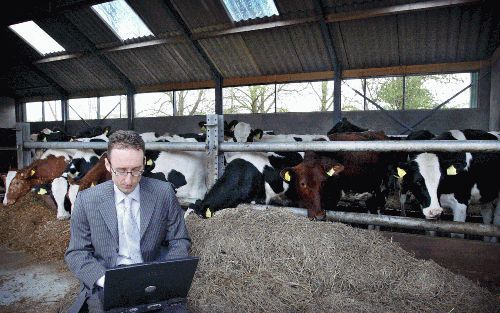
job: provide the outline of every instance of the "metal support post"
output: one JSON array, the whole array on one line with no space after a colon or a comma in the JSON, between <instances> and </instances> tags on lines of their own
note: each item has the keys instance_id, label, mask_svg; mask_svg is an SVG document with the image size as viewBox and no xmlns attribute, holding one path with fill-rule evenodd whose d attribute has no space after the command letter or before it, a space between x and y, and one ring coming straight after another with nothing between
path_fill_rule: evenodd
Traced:
<instances>
[{"instance_id":1,"label":"metal support post","mask_svg":"<svg viewBox=\"0 0 500 313\"><path fill-rule=\"evenodd\" d=\"M18 169L21 169L32 163L31 162L31 151L28 149L24 149L23 144L24 141L30 141L30 123L16 123L16 138L17 160L17 165Z\"/></svg>"},{"instance_id":2,"label":"metal support post","mask_svg":"<svg viewBox=\"0 0 500 313\"><path fill-rule=\"evenodd\" d=\"M223 115L209 114L207 117L206 127L207 129L207 161L208 177L207 188L210 189L221 176L224 170L224 157L223 152L220 151L219 147L223 140L224 136L224 124Z\"/></svg>"}]
</instances>

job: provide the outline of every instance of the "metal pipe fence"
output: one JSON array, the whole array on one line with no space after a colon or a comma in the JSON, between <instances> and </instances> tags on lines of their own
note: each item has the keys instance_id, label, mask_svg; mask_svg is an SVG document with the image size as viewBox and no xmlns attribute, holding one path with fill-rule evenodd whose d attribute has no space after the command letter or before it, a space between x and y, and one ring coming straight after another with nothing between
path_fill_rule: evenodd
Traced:
<instances>
[{"instance_id":1,"label":"metal pipe fence","mask_svg":"<svg viewBox=\"0 0 500 313\"><path fill-rule=\"evenodd\" d=\"M462 234L500 237L500 226L494 225L489 225L477 223L469 223L449 221L429 220L416 218L381 215L362 213L357 213L333 211L326 211L326 216L327 220L338 222L354 224L371 225L409 229L427 231L435 231L451 233L458 233ZM300 216L307 217L307 210L302 208L274 206L269 205L241 204L237 208L250 208L260 210L266 210L272 208L286 209L296 215Z\"/></svg>"},{"instance_id":2,"label":"metal pipe fence","mask_svg":"<svg viewBox=\"0 0 500 313\"><path fill-rule=\"evenodd\" d=\"M436 152L500 152L500 141L474 140L408 141L404 140L386 141L353 141L331 142L322 141L306 142L262 142L248 143L220 142L220 137L224 132L222 124L223 119L222 115L211 115L206 117L209 122L217 116L217 123L208 123L213 132L206 143L184 142L146 142L146 150L171 151L196 151L205 152L208 160L206 168L210 169L210 161L219 164L222 152L259 152L312 151L330 152L335 151L392 151L415 152L431 151ZM387 216L379 216L368 214L327 211L327 219L347 223L367 224L421 230L450 232L475 235L492 236L500 237L500 226L488 225L476 223L468 223L437 221L403 217ZM28 141L29 135L29 124L19 126L17 148L19 156L17 160L22 160L23 151L31 149L107 149L107 142L36 142ZM298 215L307 216L307 210L298 208L286 208ZM212 166L218 173L208 173L209 176L220 175L221 173L219 166ZM273 206L263 206L253 205L257 210Z\"/></svg>"}]
</instances>

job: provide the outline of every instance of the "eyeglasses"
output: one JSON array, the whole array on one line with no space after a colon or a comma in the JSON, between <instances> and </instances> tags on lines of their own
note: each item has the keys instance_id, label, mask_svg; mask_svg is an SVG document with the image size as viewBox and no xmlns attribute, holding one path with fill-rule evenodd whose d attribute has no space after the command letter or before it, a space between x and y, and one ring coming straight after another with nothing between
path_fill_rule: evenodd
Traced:
<instances>
[{"instance_id":1,"label":"eyeglasses","mask_svg":"<svg viewBox=\"0 0 500 313\"><path fill-rule=\"evenodd\" d=\"M110 162L108 158L108 161L110 165L111 171L117 176L121 176L125 177L126 176L130 173L133 177L137 177L141 176L144 171L145 170L137 170L131 171L117 170L113 169L111 162Z\"/></svg>"}]
</instances>

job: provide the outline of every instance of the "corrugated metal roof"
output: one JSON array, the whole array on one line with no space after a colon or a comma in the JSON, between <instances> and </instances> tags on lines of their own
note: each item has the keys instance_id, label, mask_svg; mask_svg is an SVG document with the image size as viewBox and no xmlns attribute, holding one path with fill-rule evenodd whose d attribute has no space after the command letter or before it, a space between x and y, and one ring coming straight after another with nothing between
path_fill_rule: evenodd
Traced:
<instances>
[{"instance_id":1,"label":"corrugated metal roof","mask_svg":"<svg viewBox=\"0 0 500 313\"><path fill-rule=\"evenodd\" d=\"M65 13L65 16L88 38L98 47L121 44L120 39L116 35L95 13L90 7L83 9Z\"/></svg>"},{"instance_id":2,"label":"corrugated metal roof","mask_svg":"<svg viewBox=\"0 0 500 313\"><path fill-rule=\"evenodd\" d=\"M190 44L184 43L179 43L175 44L161 45L127 50L116 51L105 54L132 82L136 86L148 86L168 82L182 82L212 79L208 68L200 57L195 54Z\"/></svg>"},{"instance_id":3,"label":"corrugated metal roof","mask_svg":"<svg viewBox=\"0 0 500 313\"><path fill-rule=\"evenodd\" d=\"M168 37L178 35L180 35L182 31L175 20L169 15L165 9L162 9L164 5L165 7L164 0L149 0L147 1L131 1L129 2L132 8L141 18L144 22L157 37Z\"/></svg>"},{"instance_id":4,"label":"corrugated metal roof","mask_svg":"<svg viewBox=\"0 0 500 313\"><path fill-rule=\"evenodd\" d=\"M120 89L124 89L123 85L115 74L108 69L97 57L91 56L85 56L80 58L38 64L37 66L68 92L73 93L95 90Z\"/></svg>"},{"instance_id":5,"label":"corrugated metal roof","mask_svg":"<svg viewBox=\"0 0 500 313\"><path fill-rule=\"evenodd\" d=\"M183 21L177 21L163 0L128 0L130 4L156 36L156 40L141 38L126 46L88 6L53 17L41 17L37 20L43 28L67 49L69 54L79 54L84 50L83 56L63 60L57 58L35 65L70 93L124 89L124 82L117 77L124 74L136 88L147 86L161 86L170 83L186 83L212 80L211 64L226 78L238 78L297 73L321 72L332 69L332 62L328 54L319 23L314 21L318 13L313 1L295 0L274 0L281 15L236 23L232 22L220 0L171 0L172 5ZM497 11L492 9L493 1L478 2L442 8L365 18L361 18L327 24L336 54L343 69L361 69L408 65L478 61L488 59L500 44L500 23ZM323 14L359 11L411 3L434 3L410 0L322 0ZM29 71L23 71L14 78L8 68L0 73L0 81L16 90L18 95L33 94L54 94L54 89L47 91L48 84L40 77L29 83ZM23 56L28 63L41 59L36 53L31 53L22 40L12 40L11 33L4 35L7 54L20 54L14 58L6 58L4 62L12 66ZM282 21L313 16L313 21L285 27L271 27ZM197 42L202 52L189 40L188 34L196 35L205 33ZM236 27L246 27L245 32L233 33L212 33L221 30L232 30ZM99 57L88 52L95 49L114 66L109 66ZM180 22L190 29L185 35ZM268 25L263 29L254 29L262 25ZM69 3L79 0L63 0ZM33 88L31 93L24 88ZM205 53L209 62L203 58Z\"/></svg>"},{"instance_id":6,"label":"corrugated metal roof","mask_svg":"<svg viewBox=\"0 0 500 313\"><path fill-rule=\"evenodd\" d=\"M233 25L231 18L227 14L221 0L173 0L171 1L178 10L192 32L217 30L229 27Z\"/></svg>"}]
</instances>

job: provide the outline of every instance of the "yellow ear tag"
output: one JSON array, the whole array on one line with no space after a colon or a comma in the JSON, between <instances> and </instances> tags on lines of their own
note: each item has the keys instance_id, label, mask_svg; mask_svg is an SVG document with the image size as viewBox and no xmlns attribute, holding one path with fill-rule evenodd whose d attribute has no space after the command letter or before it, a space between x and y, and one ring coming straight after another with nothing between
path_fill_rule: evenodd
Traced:
<instances>
[{"instance_id":1,"label":"yellow ear tag","mask_svg":"<svg viewBox=\"0 0 500 313\"><path fill-rule=\"evenodd\" d=\"M329 176L332 176L335 172L335 171L333 167L328 171L325 173Z\"/></svg>"},{"instance_id":2,"label":"yellow ear tag","mask_svg":"<svg viewBox=\"0 0 500 313\"><path fill-rule=\"evenodd\" d=\"M30 173L30 176L32 176L36 173L35 170L32 169Z\"/></svg>"},{"instance_id":3,"label":"yellow ear tag","mask_svg":"<svg viewBox=\"0 0 500 313\"><path fill-rule=\"evenodd\" d=\"M212 213L210 209L211 208L207 208L205 213L205 217L208 218L212 217Z\"/></svg>"},{"instance_id":4,"label":"yellow ear tag","mask_svg":"<svg viewBox=\"0 0 500 313\"><path fill-rule=\"evenodd\" d=\"M400 178L401 178L406 175L406 171L399 167L397 167L397 177Z\"/></svg>"},{"instance_id":5,"label":"yellow ear tag","mask_svg":"<svg viewBox=\"0 0 500 313\"><path fill-rule=\"evenodd\" d=\"M96 183L92 182L90 187L94 187L96 185L94 184Z\"/></svg>"},{"instance_id":6,"label":"yellow ear tag","mask_svg":"<svg viewBox=\"0 0 500 313\"><path fill-rule=\"evenodd\" d=\"M108 132L107 128L104 132L104 135L107 136Z\"/></svg>"},{"instance_id":7,"label":"yellow ear tag","mask_svg":"<svg viewBox=\"0 0 500 313\"><path fill-rule=\"evenodd\" d=\"M288 171L286 172L285 172L284 176L284 180L288 182L291 180L291 177Z\"/></svg>"},{"instance_id":8,"label":"yellow ear tag","mask_svg":"<svg viewBox=\"0 0 500 313\"><path fill-rule=\"evenodd\" d=\"M206 127L204 125L202 128L201 126L201 131L204 132L206 131Z\"/></svg>"},{"instance_id":9,"label":"yellow ear tag","mask_svg":"<svg viewBox=\"0 0 500 313\"><path fill-rule=\"evenodd\" d=\"M451 166L447 168L447 175L457 175L457 171L455 167L452 164Z\"/></svg>"},{"instance_id":10,"label":"yellow ear tag","mask_svg":"<svg viewBox=\"0 0 500 313\"><path fill-rule=\"evenodd\" d=\"M151 166L153 164L153 160L151 159L149 159L146 163L146 165Z\"/></svg>"},{"instance_id":11,"label":"yellow ear tag","mask_svg":"<svg viewBox=\"0 0 500 313\"><path fill-rule=\"evenodd\" d=\"M43 188L40 188L40 190L38 192L39 195L43 195L47 194L47 190Z\"/></svg>"}]
</instances>

